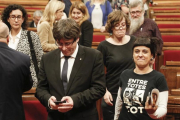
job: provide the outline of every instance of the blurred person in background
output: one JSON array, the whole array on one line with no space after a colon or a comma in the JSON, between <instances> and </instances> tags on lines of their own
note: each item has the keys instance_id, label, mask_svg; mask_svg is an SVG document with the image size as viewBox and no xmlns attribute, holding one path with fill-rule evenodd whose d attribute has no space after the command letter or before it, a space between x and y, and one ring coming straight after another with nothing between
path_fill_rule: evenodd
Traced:
<instances>
[{"instance_id":1,"label":"blurred person in background","mask_svg":"<svg viewBox=\"0 0 180 120\"><path fill-rule=\"evenodd\" d=\"M29 56L30 56L31 64L30 68L33 81L33 87L36 87L37 85L38 79L37 81L38 68L40 65L40 61L43 54L43 52L39 38L39 37L35 32L31 31L27 31L27 21L28 19L26 10L20 5L14 4L8 6L3 10L2 15L2 20L9 28L10 32L9 37L9 41L8 46L13 49L23 53ZM32 59L35 57L37 59ZM31 49L31 44L32 43L32 47ZM32 42L30 43L29 41L31 41Z\"/></svg>"},{"instance_id":2,"label":"blurred person in background","mask_svg":"<svg viewBox=\"0 0 180 120\"><path fill-rule=\"evenodd\" d=\"M129 16L131 23L129 31L128 30L127 34L136 36L137 37L157 37L160 42L160 47L158 47L158 55L160 55L162 51L163 44L163 40L162 39L161 34L157 25L153 20L148 18L144 18L144 12L145 14L144 5L142 1L143 0L134 0L134 1L130 3L129 8Z\"/></svg>"},{"instance_id":3,"label":"blurred person in background","mask_svg":"<svg viewBox=\"0 0 180 120\"><path fill-rule=\"evenodd\" d=\"M101 32L104 32L105 31L105 27L108 15L112 12L112 8L110 2L107 0L91 0L86 2L86 6L88 10L90 17L89 19L93 25L93 28L98 29L100 29Z\"/></svg>"},{"instance_id":4,"label":"blurred person in background","mask_svg":"<svg viewBox=\"0 0 180 120\"><path fill-rule=\"evenodd\" d=\"M79 1L78 2L74 2L71 7L70 10L69 17L73 19L80 25L81 31L81 35L79 40L79 44L87 47L91 47L92 46L93 32L93 27L92 23L88 20L89 16L88 10L87 9L84 3Z\"/></svg>"},{"instance_id":5,"label":"blurred person in background","mask_svg":"<svg viewBox=\"0 0 180 120\"><path fill-rule=\"evenodd\" d=\"M42 17L39 22L37 29L37 33L39 36L43 50L44 52L48 52L58 48L55 44L55 42L52 31L54 23L61 19L63 15L63 11L65 7L65 4L63 2L56 0L51 0L46 6Z\"/></svg>"},{"instance_id":6,"label":"blurred person in background","mask_svg":"<svg viewBox=\"0 0 180 120\"><path fill-rule=\"evenodd\" d=\"M36 10L33 14L33 19L31 23L30 22L29 27L35 27L36 28L38 24L38 23L41 18L43 14L44 13L40 10Z\"/></svg>"}]
</instances>

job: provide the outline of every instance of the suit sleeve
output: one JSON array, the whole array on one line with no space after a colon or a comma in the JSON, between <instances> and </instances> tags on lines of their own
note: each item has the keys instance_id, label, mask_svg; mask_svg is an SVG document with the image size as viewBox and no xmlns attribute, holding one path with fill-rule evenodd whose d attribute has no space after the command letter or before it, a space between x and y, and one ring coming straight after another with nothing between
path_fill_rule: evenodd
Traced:
<instances>
[{"instance_id":1,"label":"suit sleeve","mask_svg":"<svg viewBox=\"0 0 180 120\"><path fill-rule=\"evenodd\" d=\"M90 88L82 92L72 95L71 97L73 100L74 104L74 108L78 108L82 106L86 106L88 104L92 104L90 103L94 102L104 96L106 88L106 83L104 73L104 67L103 63L102 54L98 51L97 50L98 55L97 53L96 56L93 62L94 62L94 65L92 71L92 76L91 81Z\"/></svg>"},{"instance_id":2,"label":"suit sleeve","mask_svg":"<svg viewBox=\"0 0 180 120\"><path fill-rule=\"evenodd\" d=\"M83 46L91 47L92 46L93 32L93 26L91 22L87 21L82 25L82 31L81 31L83 35L82 41L83 45L82 43Z\"/></svg>"},{"instance_id":3,"label":"suit sleeve","mask_svg":"<svg viewBox=\"0 0 180 120\"><path fill-rule=\"evenodd\" d=\"M48 101L51 96L50 91L49 93L49 88L47 79L44 68L44 60L43 62L44 55L41 60L39 72L38 77L38 83L36 91L35 96L46 108L50 108L48 106Z\"/></svg>"},{"instance_id":4,"label":"suit sleeve","mask_svg":"<svg viewBox=\"0 0 180 120\"><path fill-rule=\"evenodd\" d=\"M24 76L23 87L23 92L30 90L32 88L33 82L31 75L30 68L30 59L28 55L27 58L25 61L27 61L26 66L27 64L26 68L27 69L23 71L25 78ZM26 72L25 73L25 71L26 71Z\"/></svg>"}]
</instances>

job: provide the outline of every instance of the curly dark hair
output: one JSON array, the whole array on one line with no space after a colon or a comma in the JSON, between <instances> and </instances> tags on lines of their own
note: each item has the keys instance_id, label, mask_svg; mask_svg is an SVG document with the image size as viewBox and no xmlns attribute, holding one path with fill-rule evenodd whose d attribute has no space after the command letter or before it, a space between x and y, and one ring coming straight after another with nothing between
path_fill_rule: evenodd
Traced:
<instances>
[{"instance_id":1,"label":"curly dark hair","mask_svg":"<svg viewBox=\"0 0 180 120\"><path fill-rule=\"evenodd\" d=\"M17 10L17 9L21 11L23 15L22 17L24 18L24 21L21 26L23 29L27 29L28 24L27 23L28 18L26 10L24 9L25 8L20 5L16 4L12 4L8 6L3 10L1 18L4 23L9 27L10 30L11 28L11 26L7 20L9 19L10 15L10 14L13 10Z\"/></svg>"},{"instance_id":2,"label":"curly dark hair","mask_svg":"<svg viewBox=\"0 0 180 120\"><path fill-rule=\"evenodd\" d=\"M126 26L126 30L128 30L130 25L130 21L127 15L121 11L119 10L111 12L108 16L107 23L107 24L105 28L107 32L112 33L113 31L112 30L115 26L115 25L119 23L119 21L120 21L124 20L122 19L125 18Z\"/></svg>"}]
</instances>

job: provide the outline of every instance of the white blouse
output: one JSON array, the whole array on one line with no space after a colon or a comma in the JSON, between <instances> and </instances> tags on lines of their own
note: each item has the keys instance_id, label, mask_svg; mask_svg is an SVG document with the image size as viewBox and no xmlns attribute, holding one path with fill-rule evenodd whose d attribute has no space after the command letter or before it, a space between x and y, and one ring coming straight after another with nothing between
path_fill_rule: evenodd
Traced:
<instances>
[{"instance_id":1,"label":"white blouse","mask_svg":"<svg viewBox=\"0 0 180 120\"><path fill-rule=\"evenodd\" d=\"M103 13L100 6L100 3L96 3L93 5L95 5L94 9L93 9L91 18L93 19L91 21L93 25L93 28L100 29L102 27L103 23Z\"/></svg>"},{"instance_id":2,"label":"white blouse","mask_svg":"<svg viewBox=\"0 0 180 120\"><path fill-rule=\"evenodd\" d=\"M19 32L15 37L15 38L14 40L11 34L11 33L10 31L9 37L9 41L8 46L13 49L16 50L20 39L22 28L21 29Z\"/></svg>"}]
</instances>

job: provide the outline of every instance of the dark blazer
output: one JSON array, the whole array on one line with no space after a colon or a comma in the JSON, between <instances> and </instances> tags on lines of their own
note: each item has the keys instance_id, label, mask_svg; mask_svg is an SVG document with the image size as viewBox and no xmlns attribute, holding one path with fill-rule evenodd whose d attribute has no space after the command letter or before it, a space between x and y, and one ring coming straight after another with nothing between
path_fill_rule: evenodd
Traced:
<instances>
[{"instance_id":1,"label":"dark blazer","mask_svg":"<svg viewBox=\"0 0 180 120\"><path fill-rule=\"evenodd\" d=\"M29 25L29 27L36 27L34 25L34 21L31 21Z\"/></svg>"},{"instance_id":2,"label":"dark blazer","mask_svg":"<svg viewBox=\"0 0 180 120\"><path fill-rule=\"evenodd\" d=\"M87 20L83 22L80 27L81 27L81 36L79 40L79 44L87 47L91 47L92 46L93 36L93 26L91 22Z\"/></svg>"},{"instance_id":3,"label":"dark blazer","mask_svg":"<svg viewBox=\"0 0 180 120\"><path fill-rule=\"evenodd\" d=\"M64 11L66 14L68 18L69 15L69 10L72 4L70 0L63 0L64 4L65 2L65 7Z\"/></svg>"},{"instance_id":4,"label":"dark blazer","mask_svg":"<svg viewBox=\"0 0 180 120\"><path fill-rule=\"evenodd\" d=\"M96 101L102 97L104 96L106 87L105 80L104 72L104 68L102 54L97 50L82 46L79 46L78 52L73 66L69 81L67 88L67 92L66 93L64 92L63 83L60 76L60 61L61 61L60 57L61 51L57 49L46 54L42 57L40 69L38 79L39 80L35 95L40 101L48 110L48 120L98 120L98 115L96 107ZM73 100L74 104L73 109L66 113L61 113L56 110L50 110L48 106L48 101L51 96L55 96L57 100L61 100L63 96L70 96Z\"/></svg>"},{"instance_id":5,"label":"dark blazer","mask_svg":"<svg viewBox=\"0 0 180 120\"><path fill-rule=\"evenodd\" d=\"M6 43L0 42L0 97L0 120L25 120L24 110L23 108L22 97L21 97L23 92L28 90L31 89L32 85L32 81L30 71L30 60L29 56L14 50L8 47Z\"/></svg>"}]
</instances>

